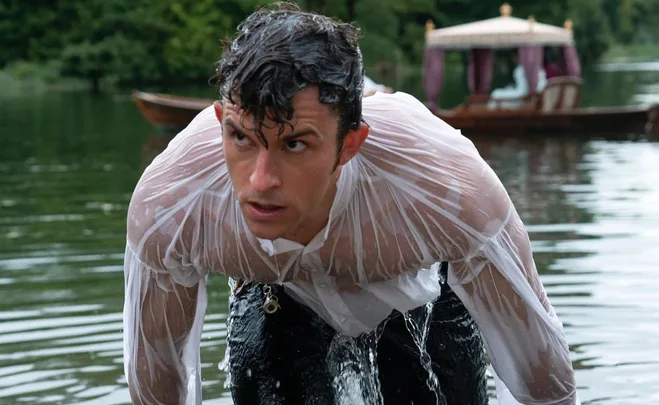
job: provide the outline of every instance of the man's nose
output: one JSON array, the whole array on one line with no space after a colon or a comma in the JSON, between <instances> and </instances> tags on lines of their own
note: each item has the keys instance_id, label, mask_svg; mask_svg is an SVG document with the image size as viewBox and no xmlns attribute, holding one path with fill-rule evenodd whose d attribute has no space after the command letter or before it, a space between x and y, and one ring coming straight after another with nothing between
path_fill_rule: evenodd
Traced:
<instances>
[{"instance_id":1,"label":"man's nose","mask_svg":"<svg viewBox=\"0 0 659 405\"><path fill-rule=\"evenodd\" d=\"M267 191L281 186L281 181L277 165L273 160L271 152L270 150L260 151L257 157L255 166L250 176L250 183L253 188L258 191Z\"/></svg>"}]
</instances>

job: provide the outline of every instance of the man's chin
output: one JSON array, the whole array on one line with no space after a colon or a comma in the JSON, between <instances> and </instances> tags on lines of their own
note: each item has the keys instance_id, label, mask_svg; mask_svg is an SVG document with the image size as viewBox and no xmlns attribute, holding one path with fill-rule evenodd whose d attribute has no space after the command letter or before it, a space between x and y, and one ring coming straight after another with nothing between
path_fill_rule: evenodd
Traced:
<instances>
[{"instance_id":1,"label":"man's chin","mask_svg":"<svg viewBox=\"0 0 659 405\"><path fill-rule=\"evenodd\" d=\"M251 221L247 221L247 224L250 230L253 235L260 239L275 240L282 237L284 230L282 226L280 225L271 224L255 223Z\"/></svg>"}]
</instances>

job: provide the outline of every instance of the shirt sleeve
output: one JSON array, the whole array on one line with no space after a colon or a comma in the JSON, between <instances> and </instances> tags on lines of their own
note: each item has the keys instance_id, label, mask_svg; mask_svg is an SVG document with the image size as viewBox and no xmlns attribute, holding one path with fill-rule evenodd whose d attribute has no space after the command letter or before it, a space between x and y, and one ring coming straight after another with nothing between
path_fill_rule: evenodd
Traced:
<instances>
[{"instance_id":1,"label":"shirt sleeve","mask_svg":"<svg viewBox=\"0 0 659 405\"><path fill-rule=\"evenodd\" d=\"M456 173L452 178L452 187L461 194L452 201L462 208L449 218L451 223L445 229L454 229L453 249L450 258L449 283L479 326L495 372L515 399L524 404L577 405L576 387L569 349L562 326L550 302L537 272L527 231L500 179L472 146L466 149L455 159L453 168ZM439 206L447 204L439 201Z\"/></svg>"},{"instance_id":2,"label":"shirt sleeve","mask_svg":"<svg viewBox=\"0 0 659 405\"><path fill-rule=\"evenodd\" d=\"M204 224L208 224L209 206L205 192L222 180L223 174L220 167L221 132L212 110L205 110L182 132L173 139L163 153L156 157L143 174L136 187L129 205L127 223L127 240L124 264L125 296L123 316L124 336L124 369L133 403L141 405L188 405L201 404L201 384L199 347L204 317L207 305L206 270L212 266L207 255L199 254L209 242L210 236L204 231Z\"/></svg>"},{"instance_id":3,"label":"shirt sleeve","mask_svg":"<svg viewBox=\"0 0 659 405\"><path fill-rule=\"evenodd\" d=\"M140 260L129 244L127 247L124 267L125 277L125 295L123 325L124 329L124 369L133 403L139 405L201 404L201 385L199 347L207 301L205 278L200 278L197 283L189 287L176 283L171 275L148 266Z\"/></svg>"},{"instance_id":4,"label":"shirt sleeve","mask_svg":"<svg viewBox=\"0 0 659 405\"><path fill-rule=\"evenodd\" d=\"M474 208L487 204L502 205L502 209L507 209L506 217L493 220L499 229L493 230L478 250L452 262L450 268L449 283L479 326L495 372L516 400L524 404L559 404L572 405L577 403L575 381L567 344L562 327L547 297L536 270L531 251L529 239L523 224L509 200L503 198L498 201L489 200L479 204L474 202Z\"/></svg>"},{"instance_id":5,"label":"shirt sleeve","mask_svg":"<svg viewBox=\"0 0 659 405\"><path fill-rule=\"evenodd\" d=\"M124 340L125 372L134 403L148 405L201 404L200 366L199 349L204 317L207 305L206 276L210 271L249 281L272 283L294 278L295 274L281 269L275 261L268 261L257 240L249 232L232 189L222 147L222 130L212 105L198 114L190 124L170 142L166 149L146 168L135 189L128 209L127 228L127 242L124 266L125 279Z\"/></svg>"},{"instance_id":6,"label":"shirt sleeve","mask_svg":"<svg viewBox=\"0 0 659 405\"><path fill-rule=\"evenodd\" d=\"M364 157L378 168L378 175L385 178L397 202L396 209L388 211L388 217L402 216L407 232L398 231L395 240L398 246L407 245L421 256L427 255L437 260L449 262L449 283L479 326L495 372L505 385L504 389L522 404L545 405L578 405L574 375L569 350L562 326L546 294L536 269L526 229L502 183L469 140L429 111L416 99L403 93L391 95L376 95L365 100L365 120L372 127ZM503 405L511 405L515 402L499 402Z\"/></svg>"}]
</instances>

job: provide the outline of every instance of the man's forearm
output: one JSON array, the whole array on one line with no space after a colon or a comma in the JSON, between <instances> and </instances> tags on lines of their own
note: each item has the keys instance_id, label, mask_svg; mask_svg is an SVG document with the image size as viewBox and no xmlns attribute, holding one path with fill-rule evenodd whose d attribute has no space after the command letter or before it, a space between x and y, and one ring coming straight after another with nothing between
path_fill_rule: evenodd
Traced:
<instances>
[{"instance_id":1,"label":"man's forearm","mask_svg":"<svg viewBox=\"0 0 659 405\"><path fill-rule=\"evenodd\" d=\"M140 356L140 360L137 365L136 371L136 375L129 377L129 389L132 402L135 405L183 405L185 400L185 388L179 374L174 367L158 364L149 363L145 356Z\"/></svg>"}]
</instances>

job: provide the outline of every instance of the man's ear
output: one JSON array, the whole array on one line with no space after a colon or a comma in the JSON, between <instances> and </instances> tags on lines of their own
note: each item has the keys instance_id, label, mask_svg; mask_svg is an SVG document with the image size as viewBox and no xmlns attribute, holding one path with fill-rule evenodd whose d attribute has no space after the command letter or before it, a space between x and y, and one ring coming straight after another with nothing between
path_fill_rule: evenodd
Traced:
<instances>
[{"instance_id":1,"label":"man's ear","mask_svg":"<svg viewBox=\"0 0 659 405\"><path fill-rule=\"evenodd\" d=\"M339 155L338 165L344 165L354 157L360 150L368 135L369 131L368 125L362 122L357 129L349 131L343 143L343 145Z\"/></svg>"},{"instance_id":2,"label":"man's ear","mask_svg":"<svg viewBox=\"0 0 659 405\"><path fill-rule=\"evenodd\" d=\"M220 101L215 101L214 104L215 115L220 123L222 122L223 112L223 107Z\"/></svg>"}]
</instances>

